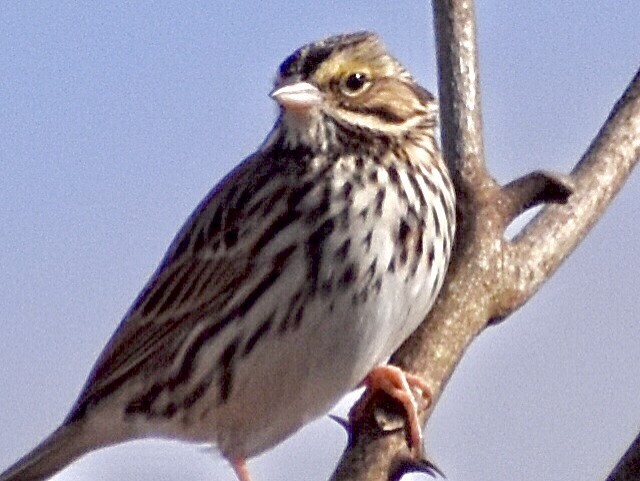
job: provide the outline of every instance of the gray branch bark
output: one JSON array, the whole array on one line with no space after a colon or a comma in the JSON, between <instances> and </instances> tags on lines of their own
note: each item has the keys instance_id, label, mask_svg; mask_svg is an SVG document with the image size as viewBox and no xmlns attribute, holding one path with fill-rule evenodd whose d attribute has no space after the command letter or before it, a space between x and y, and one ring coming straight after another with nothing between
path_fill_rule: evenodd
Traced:
<instances>
[{"instance_id":1,"label":"gray branch bark","mask_svg":"<svg viewBox=\"0 0 640 481\"><path fill-rule=\"evenodd\" d=\"M433 404L422 415L425 422L470 342L487 326L502 320L525 303L554 272L586 235L621 188L640 157L640 69L636 74L593 141L570 175L566 176L535 171L502 187L487 173L483 150L481 104L479 90L475 17L473 0L432 0L437 48L443 153L452 173L459 201L458 214L459 229L451 268L439 299L424 323L393 356L391 362L424 377L433 392ZM420 463L411 460L403 431L383 431L379 422L380 416L371 416L350 427L349 443L331 481L380 481L393 480L410 470L429 472L429 462ZM515 217L527 209L542 203L550 203L511 241L505 239L505 229ZM385 408L375 404L374 414Z\"/></svg>"}]
</instances>

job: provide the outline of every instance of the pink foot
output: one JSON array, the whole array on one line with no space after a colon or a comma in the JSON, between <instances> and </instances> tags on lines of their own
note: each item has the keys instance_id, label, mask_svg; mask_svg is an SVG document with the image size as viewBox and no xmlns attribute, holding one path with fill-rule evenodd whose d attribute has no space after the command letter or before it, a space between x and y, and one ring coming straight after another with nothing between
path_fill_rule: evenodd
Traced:
<instances>
[{"instance_id":1,"label":"pink foot","mask_svg":"<svg viewBox=\"0 0 640 481\"><path fill-rule=\"evenodd\" d=\"M356 421L362 418L366 411L368 403L376 392L382 391L402 404L405 411L409 434L409 445L416 459L422 457L422 433L418 415L419 407L428 407L431 401L431 393L429 387L422 378L404 371L396 366L387 365L375 366L362 383L367 387L364 396L352 409L349 416L352 421ZM422 395L421 406L419 406L411 387L421 390Z\"/></svg>"},{"instance_id":2,"label":"pink foot","mask_svg":"<svg viewBox=\"0 0 640 481\"><path fill-rule=\"evenodd\" d=\"M230 460L230 462L236 475L237 475L239 481L252 481L244 458L235 458Z\"/></svg>"}]
</instances>

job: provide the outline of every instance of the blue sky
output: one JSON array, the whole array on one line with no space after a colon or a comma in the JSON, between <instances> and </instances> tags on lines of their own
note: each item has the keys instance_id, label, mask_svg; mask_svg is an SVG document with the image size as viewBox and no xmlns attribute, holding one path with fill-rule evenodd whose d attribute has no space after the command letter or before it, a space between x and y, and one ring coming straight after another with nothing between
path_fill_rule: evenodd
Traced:
<instances>
[{"instance_id":1,"label":"blue sky","mask_svg":"<svg viewBox=\"0 0 640 481\"><path fill-rule=\"evenodd\" d=\"M63 419L106 341L160 259L176 231L201 198L232 167L257 147L272 126L276 109L268 94L277 65L300 44L334 33L362 29L379 31L389 48L429 90L436 90L434 49L430 6L424 1L272 2L126 2L4 1L0 20L0 263L3 280L0 284L0 431L0 468L4 468L33 446ZM602 479L640 428L640 333L639 312L640 230L640 181L636 173L593 232L541 292L504 324L484 332L472 346L451 381L427 429L427 449L450 481ZM568 171L585 149L639 65L640 11L637 1L482 1L478 6L481 73L488 166L502 183L537 168ZM56 480L233 480L232 472L220 458L193 446L158 441L129 444L92 453L58 476ZM250 464L257 481L284 479L326 480L346 440L339 426L324 418Z\"/></svg>"}]
</instances>

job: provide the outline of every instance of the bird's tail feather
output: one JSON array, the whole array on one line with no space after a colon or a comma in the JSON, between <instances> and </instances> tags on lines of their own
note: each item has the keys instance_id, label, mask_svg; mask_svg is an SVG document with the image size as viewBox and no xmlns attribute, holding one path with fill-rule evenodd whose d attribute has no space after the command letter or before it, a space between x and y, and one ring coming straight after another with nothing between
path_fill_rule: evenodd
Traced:
<instances>
[{"instance_id":1,"label":"bird's tail feather","mask_svg":"<svg viewBox=\"0 0 640 481\"><path fill-rule=\"evenodd\" d=\"M0 481L41 481L49 478L84 454L97 447L95 443L87 434L84 423L73 423L62 425L35 448L6 470L0 474Z\"/></svg>"}]
</instances>

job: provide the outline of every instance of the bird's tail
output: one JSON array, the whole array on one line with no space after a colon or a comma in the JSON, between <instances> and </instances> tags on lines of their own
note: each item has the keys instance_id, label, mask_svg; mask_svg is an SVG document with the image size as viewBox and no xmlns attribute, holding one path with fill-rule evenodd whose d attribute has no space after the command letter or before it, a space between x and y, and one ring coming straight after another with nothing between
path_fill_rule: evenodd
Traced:
<instances>
[{"instance_id":1,"label":"bird's tail","mask_svg":"<svg viewBox=\"0 0 640 481\"><path fill-rule=\"evenodd\" d=\"M39 481L46 480L84 454L97 447L95 440L92 441L84 423L76 423L64 424L45 439L35 448L6 470L0 474L0 481Z\"/></svg>"}]
</instances>

